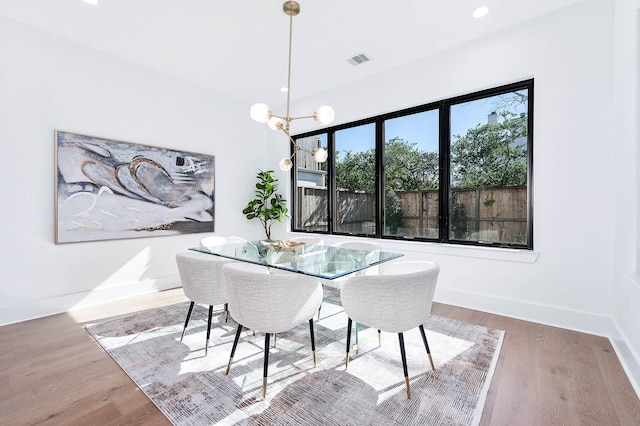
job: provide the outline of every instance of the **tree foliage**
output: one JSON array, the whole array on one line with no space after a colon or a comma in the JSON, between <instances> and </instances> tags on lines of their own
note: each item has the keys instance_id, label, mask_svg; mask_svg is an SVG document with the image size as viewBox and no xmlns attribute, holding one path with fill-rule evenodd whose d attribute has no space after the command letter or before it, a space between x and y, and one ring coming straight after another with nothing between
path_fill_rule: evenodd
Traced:
<instances>
[{"instance_id":1,"label":"tree foliage","mask_svg":"<svg viewBox=\"0 0 640 426\"><path fill-rule=\"evenodd\" d=\"M350 151L346 152L343 159L336 164L336 188L350 191L362 191L370 193L375 192L375 150L371 149L364 152L359 152L354 154Z\"/></svg>"},{"instance_id":2,"label":"tree foliage","mask_svg":"<svg viewBox=\"0 0 640 426\"><path fill-rule=\"evenodd\" d=\"M479 124L462 135L455 135L451 145L451 183L454 188L480 188L518 186L527 185L527 143L523 138L527 135L528 118L524 115L518 115L506 110L500 110L497 123ZM402 210L396 192L409 191L432 190L439 188L439 162L438 153L422 151L416 145L397 136L386 141L384 163L385 193L385 224L393 233L399 227L403 226ZM345 152L342 160L336 163L336 185L339 189L357 192L376 193L375 149L357 153ZM452 213L454 217L454 233L458 238L466 233L466 215L463 205L454 201Z\"/></svg>"},{"instance_id":3,"label":"tree foliage","mask_svg":"<svg viewBox=\"0 0 640 426\"><path fill-rule=\"evenodd\" d=\"M438 187L438 157L437 153L421 151L417 148L415 143L410 143L400 138L396 137L387 141L385 148L385 223L394 234L398 227L403 226L402 211L396 192L400 191L423 190L434 189ZM336 164L336 184L338 188L349 191L360 191L368 193L375 193L376 174L375 169L375 149L370 149L359 153L346 152L343 159Z\"/></svg>"},{"instance_id":4,"label":"tree foliage","mask_svg":"<svg viewBox=\"0 0 640 426\"><path fill-rule=\"evenodd\" d=\"M438 153L420 151L415 144L396 137L387 141L385 148L385 179L386 187L398 191L421 190L434 189L438 187ZM349 151L345 153L344 158L336 164L336 184L338 188L351 191L375 192L375 149L370 149L363 152L353 153Z\"/></svg>"},{"instance_id":5,"label":"tree foliage","mask_svg":"<svg viewBox=\"0 0 640 426\"><path fill-rule=\"evenodd\" d=\"M469 129L464 136L456 135L451 147L452 185L456 187L477 188L519 186L526 185L527 175L527 143L518 143L519 139L527 135L527 116L518 116L508 111L504 111L499 114L503 118L498 123L478 125L474 128Z\"/></svg>"},{"instance_id":6,"label":"tree foliage","mask_svg":"<svg viewBox=\"0 0 640 426\"><path fill-rule=\"evenodd\" d=\"M385 148L385 179L387 188L392 188L396 191L428 190L438 188L438 179L439 173L438 154L434 152L430 152L422 151L417 148L415 143L408 142L400 138L396 137L387 141Z\"/></svg>"}]
</instances>

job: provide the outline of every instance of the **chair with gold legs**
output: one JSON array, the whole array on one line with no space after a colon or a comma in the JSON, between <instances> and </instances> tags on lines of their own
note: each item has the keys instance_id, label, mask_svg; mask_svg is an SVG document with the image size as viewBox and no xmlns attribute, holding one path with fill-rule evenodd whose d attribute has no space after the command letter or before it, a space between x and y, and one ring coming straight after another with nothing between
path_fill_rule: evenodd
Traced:
<instances>
[{"instance_id":1,"label":"chair with gold legs","mask_svg":"<svg viewBox=\"0 0 640 426\"><path fill-rule=\"evenodd\" d=\"M270 338L271 334L282 333L308 321L309 325L314 366L316 361L313 317L322 301L323 293L321 285L316 278L300 274L271 274L268 268L258 265L243 263L230 263L223 267L224 284L229 301L229 312L238 325L225 375L229 373L242 329L246 328L265 333L263 376L263 399L266 398Z\"/></svg>"},{"instance_id":2,"label":"chair with gold legs","mask_svg":"<svg viewBox=\"0 0 640 426\"><path fill-rule=\"evenodd\" d=\"M184 293L187 298L191 300L190 306L187 315L180 340L183 340L195 303L203 304L209 306L208 322L207 329L205 351L205 357L208 353L208 350L212 320L213 306L224 304L225 320L226 322L228 312L227 297L222 278L222 266L233 261L213 255L191 251L176 254L176 260Z\"/></svg>"},{"instance_id":3,"label":"chair with gold legs","mask_svg":"<svg viewBox=\"0 0 640 426\"><path fill-rule=\"evenodd\" d=\"M429 317L440 268L436 263L424 261L391 262L379 275L368 275L354 276L346 280L341 291L341 299L343 308L348 317L345 368L349 366L350 338L353 321L377 329L380 343L380 331L390 332L398 334L402 362L403 366L407 397L411 400L411 396L404 341L404 332L418 327L431 364L431 368L435 369L423 325Z\"/></svg>"},{"instance_id":4,"label":"chair with gold legs","mask_svg":"<svg viewBox=\"0 0 640 426\"><path fill-rule=\"evenodd\" d=\"M332 244L334 247L357 250L367 251L368 253L363 260L367 262L376 261L379 259L379 254L381 250L381 246L375 242L369 241L348 240ZM377 275L379 272L379 266L376 265L359 271L354 274L336 279L331 282L332 287L340 289L345 281L352 276L371 275ZM358 345L358 330L359 326L356 321L355 328L355 342L353 347L357 355ZM352 266L359 266L354 263ZM339 252L335 253L338 257Z\"/></svg>"}]
</instances>

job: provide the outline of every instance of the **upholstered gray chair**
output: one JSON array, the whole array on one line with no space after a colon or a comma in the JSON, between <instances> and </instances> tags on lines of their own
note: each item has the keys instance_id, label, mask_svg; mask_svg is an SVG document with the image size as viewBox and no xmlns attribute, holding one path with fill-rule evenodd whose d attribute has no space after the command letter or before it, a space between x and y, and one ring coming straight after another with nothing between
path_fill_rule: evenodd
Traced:
<instances>
[{"instance_id":1,"label":"upholstered gray chair","mask_svg":"<svg viewBox=\"0 0 640 426\"><path fill-rule=\"evenodd\" d=\"M213 306L224 304L225 320L226 322L228 310L227 301L227 296L222 279L222 266L233 261L213 255L192 251L181 253L176 254L176 260L184 293L187 298L191 301L180 340L183 340L195 303L203 304L209 306L208 322L207 329L205 351L205 357L208 353L212 318Z\"/></svg>"},{"instance_id":2,"label":"upholstered gray chair","mask_svg":"<svg viewBox=\"0 0 640 426\"><path fill-rule=\"evenodd\" d=\"M316 363L313 317L322 300L323 294L321 285L318 280L312 277L296 273L286 274L271 274L267 267L245 263L230 263L223 267L224 283L229 301L229 309L232 317L238 324L238 326L225 375L229 372L242 329L246 328L265 333L263 380L263 398L266 397L270 335L285 332L308 320L309 325L314 364Z\"/></svg>"},{"instance_id":3,"label":"upholstered gray chair","mask_svg":"<svg viewBox=\"0 0 640 426\"><path fill-rule=\"evenodd\" d=\"M354 241L348 240L350 241L344 241L332 244L334 247L338 247L356 249L375 251L376 250L380 250L379 244L373 242L367 241Z\"/></svg>"},{"instance_id":4,"label":"upholstered gray chair","mask_svg":"<svg viewBox=\"0 0 640 426\"><path fill-rule=\"evenodd\" d=\"M354 276L346 280L341 291L341 299L344 310L348 317L345 368L348 368L352 320L384 332L398 333L400 349L404 372L407 395L411 399L403 332L418 327L420 331L432 368L435 369L423 325L429 317L440 268L436 263L424 261L403 261L389 264L379 275L368 275Z\"/></svg>"},{"instance_id":5,"label":"upholstered gray chair","mask_svg":"<svg viewBox=\"0 0 640 426\"><path fill-rule=\"evenodd\" d=\"M368 261L377 260L376 256L378 256L381 249L380 245L376 243L367 241L346 241L333 244L334 247L350 249L362 250L366 250L370 252L367 256L368 256ZM377 275L379 270L377 266L373 266L366 269L357 272L356 275Z\"/></svg>"},{"instance_id":6,"label":"upholstered gray chair","mask_svg":"<svg viewBox=\"0 0 640 426\"><path fill-rule=\"evenodd\" d=\"M243 238L235 236L230 236L210 235L212 236L205 237L200 240L200 246L210 248L227 244L240 243L247 242L247 240Z\"/></svg>"}]
</instances>

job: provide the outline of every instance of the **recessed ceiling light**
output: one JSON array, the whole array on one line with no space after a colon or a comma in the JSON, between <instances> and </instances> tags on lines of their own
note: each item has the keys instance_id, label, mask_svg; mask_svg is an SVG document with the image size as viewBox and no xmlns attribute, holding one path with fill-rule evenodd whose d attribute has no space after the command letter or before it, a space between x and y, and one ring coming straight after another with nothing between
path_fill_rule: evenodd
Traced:
<instances>
[{"instance_id":1,"label":"recessed ceiling light","mask_svg":"<svg viewBox=\"0 0 640 426\"><path fill-rule=\"evenodd\" d=\"M87 4L92 5L96 5L98 4L98 0L82 0Z\"/></svg>"},{"instance_id":2,"label":"recessed ceiling light","mask_svg":"<svg viewBox=\"0 0 640 426\"><path fill-rule=\"evenodd\" d=\"M285 86L284 86L280 88L280 91L283 92L288 92L288 88Z\"/></svg>"},{"instance_id":3,"label":"recessed ceiling light","mask_svg":"<svg viewBox=\"0 0 640 426\"><path fill-rule=\"evenodd\" d=\"M475 18L479 18L483 17L487 14L489 10L487 7L483 6L482 7L478 7L473 13L473 17Z\"/></svg>"}]
</instances>

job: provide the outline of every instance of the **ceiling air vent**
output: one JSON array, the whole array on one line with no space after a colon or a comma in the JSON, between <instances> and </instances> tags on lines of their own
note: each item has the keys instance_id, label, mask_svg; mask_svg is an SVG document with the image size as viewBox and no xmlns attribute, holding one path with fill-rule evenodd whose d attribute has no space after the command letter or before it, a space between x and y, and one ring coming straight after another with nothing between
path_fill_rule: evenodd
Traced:
<instances>
[{"instance_id":1,"label":"ceiling air vent","mask_svg":"<svg viewBox=\"0 0 640 426\"><path fill-rule=\"evenodd\" d=\"M370 58L364 53L360 53L348 59L349 63L355 66L361 64L370 60Z\"/></svg>"}]
</instances>

